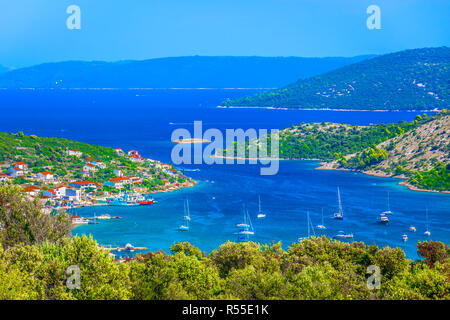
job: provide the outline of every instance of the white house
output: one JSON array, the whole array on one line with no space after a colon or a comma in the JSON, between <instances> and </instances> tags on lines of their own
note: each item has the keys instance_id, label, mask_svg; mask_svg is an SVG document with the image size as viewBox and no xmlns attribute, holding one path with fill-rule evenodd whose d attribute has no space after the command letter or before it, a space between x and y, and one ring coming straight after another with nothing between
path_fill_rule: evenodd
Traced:
<instances>
[{"instance_id":1,"label":"white house","mask_svg":"<svg viewBox=\"0 0 450 320\"><path fill-rule=\"evenodd\" d=\"M129 150L127 154L129 155L127 156L135 155L139 155L138 151L136 150Z\"/></svg>"},{"instance_id":2,"label":"white house","mask_svg":"<svg viewBox=\"0 0 450 320\"><path fill-rule=\"evenodd\" d=\"M28 171L28 165L26 163L22 162L13 162L15 163L11 163L10 168L15 167L25 171Z\"/></svg>"},{"instance_id":3,"label":"white house","mask_svg":"<svg viewBox=\"0 0 450 320\"><path fill-rule=\"evenodd\" d=\"M82 152L78 150L68 150L68 155L71 156L81 157L82 156Z\"/></svg>"},{"instance_id":4,"label":"white house","mask_svg":"<svg viewBox=\"0 0 450 320\"><path fill-rule=\"evenodd\" d=\"M24 175L24 170L19 168L20 167L10 167L12 168L8 168L10 169L8 170L12 177L16 178Z\"/></svg>"},{"instance_id":5,"label":"white house","mask_svg":"<svg viewBox=\"0 0 450 320\"><path fill-rule=\"evenodd\" d=\"M54 180L54 176L53 173L47 171L45 172L39 172L37 176L37 177L39 180L50 181Z\"/></svg>"},{"instance_id":6,"label":"white house","mask_svg":"<svg viewBox=\"0 0 450 320\"><path fill-rule=\"evenodd\" d=\"M97 167L102 168L100 169L104 169L106 168L106 164L103 162L99 160L95 160L91 162L91 163Z\"/></svg>"},{"instance_id":7,"label":"white house","mask_svg":"<svg viewBox=\"0 0 450 320\"><path fill-rule=\"evenodd\" d=\"M123 170L121 169L114 169L113 172L117 177L123 177L124 175Z\"/></svg>"},{"instance_id":8,"label":"white house","mask_svg":"<svg viewBox=\"0 0 450 320\"><path fill-rule=\"evenodd\" d=\"M39 188L35 186L28 186L30 187L25 187L23 191L26 194L30 197L34 198L35 197L40 193L40 188Z\"/></svg>"},{"instance_id":9,"label":"white house","mask_svg":"<svg viewBox=\"0 0 450 320\"><path fill-rule=\"evenodd\" d=\"M68 200L71 201L80 202L81 200L81 190L69 187L65 189L65 195L63 198Z\"/></svg>"},{"instance_id":10,"label":"white house","mask_svg":"<svg viewBox=\"0 0 450 320\"><path fill-rule=\"evenodd\" d=\"M129 158L132 162L141 163L145 162L145 160L140 156L136 154L133 154L129 156Z\"/></svg>"},{"instance_id":11,"label":"white house","mask_svg":"<svg viewBox=\"0 0 450 320\"><path fill-rule=\"evenodd\" d=\"M83 166L83 171L86 172L94 172L98 171L98 170L95 165L88 163Z\"/></svg>"},{"instance_id":12,"label":"white house","mask_svg":"<svg viewBox=\"0 0 450 320\"><path fill-rule=\"evenodd\" d=\"M90 181L84 180L86 181L79 181L70 183L70 187L72 187L76 189L83 189L92 188L97 189L98 187L99 186L95 183Z\"/></svg>"},{"instance_id":13,"label":"white house","mask_svg":"<svg viewBox=\"0 0 450 320\"><path fill-rule=\"evenodd\" d=\"M132 183L131 179L130 179L126 177L118 177L114 178L109 180L110 181L105 182L105 185L115 188L123 188L124 185Z\"/></svg>"}]
</instances>

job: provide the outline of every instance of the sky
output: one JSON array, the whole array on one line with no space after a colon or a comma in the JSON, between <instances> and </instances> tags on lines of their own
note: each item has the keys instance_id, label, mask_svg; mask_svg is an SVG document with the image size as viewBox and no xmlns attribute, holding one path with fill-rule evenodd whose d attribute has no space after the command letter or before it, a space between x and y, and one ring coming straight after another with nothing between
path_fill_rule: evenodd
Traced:
<instances>
[{"instance_id":1,"label":"sky","mask_svg":"<svg viewBox=\"0 0 450 320\"><path fill-rule=\"evenodd\" d=\"M363 54L382 54L411 48L450 46L450 1L444 0L214 0L0 0L0 65L17 68L41 63L71 60L100 60L109 61L197 55L218 56L300 56L304 57L353 56ZM80 7L80 29L68 29L66 22L70 15L66 11L71 4ZM368 29L366 22L370 15L366 11L371 4L380 8L380 29Z\"/></svg>"}]
</instances>

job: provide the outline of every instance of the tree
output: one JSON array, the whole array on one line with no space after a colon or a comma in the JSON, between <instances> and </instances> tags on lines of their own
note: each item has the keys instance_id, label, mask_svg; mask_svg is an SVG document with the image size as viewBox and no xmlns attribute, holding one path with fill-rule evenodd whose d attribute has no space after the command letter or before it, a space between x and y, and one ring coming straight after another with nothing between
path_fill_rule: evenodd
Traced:
<instances>
[{"instance_id":1,"label":"tree","mask_svg":"<svg viewBox=\"0 0 450 320\"><path fill-rule=\"evenodd\" d=\"M37 200L31 200L25 197L18 186L0 185L0 223L1 227L0 236L0 241L6 249L19 243L29 244L40 243L46 240L56 242L69 235L71 222L69 217L64 213L53 216L42 211L42 205Z\"/></svg>"}]
</instances>

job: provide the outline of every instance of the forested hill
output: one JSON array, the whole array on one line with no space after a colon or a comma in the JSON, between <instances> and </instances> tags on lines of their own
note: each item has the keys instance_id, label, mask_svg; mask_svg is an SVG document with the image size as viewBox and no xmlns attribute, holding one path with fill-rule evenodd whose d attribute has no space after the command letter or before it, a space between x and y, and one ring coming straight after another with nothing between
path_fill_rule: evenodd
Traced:
<instances>
[{"instance_id":1,"label":"forested hill","mask_svg":"<svg viewBox=\"0 0 450 320\"><path fill-rule=\"evenodd\" d=\"M0 88L278 88L303 78L309 77L333 70L372 57L367 55L354 57L307 58L297 57L239 57L221 56L213 57L199 56L164 58L135 61L106 62L98 61L72 61L53 63L48 63L15 70L0 75Z\"/></svg>"},{"instance_id":2,"label":"forested hill","mask_svg":"<svg viewBox=\"0 0 450 320\"><path fill-rule=\"evenodd\" d=\"M323 108L364 110L369 109L418 109L423 110L437 108L447 108L450 104L450 48L446 47L409 50L388 54L359 62L327 73L298 81L281 89L266 91L253 96L249 96L223 102L223 106L247 106L301 108Z\"/></svg>"}]
</instances>

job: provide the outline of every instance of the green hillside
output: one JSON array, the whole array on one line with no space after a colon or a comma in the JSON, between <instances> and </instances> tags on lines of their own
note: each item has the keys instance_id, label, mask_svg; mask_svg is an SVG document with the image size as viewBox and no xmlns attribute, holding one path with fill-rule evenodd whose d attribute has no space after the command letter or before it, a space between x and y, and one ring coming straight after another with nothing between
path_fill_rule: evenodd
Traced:
<instances>
[{"instance_id":1,"label":"green hillside","mask_svg":"<svg viewBox=\"0 0 450 320\"><path fill-rule=\"evenodd\" d=\"M306 79L301 79L296 82L281 89L266 91L255 95L224 101L221 105L228 106L283 107L300 109L307 108L323 108L364 110L368 109L377 110L418 109L422 110L448 107L450 103L450 48L446 47L408 50L381 56L366 60L320 75Z\"/></svg>"}]
</instances>

